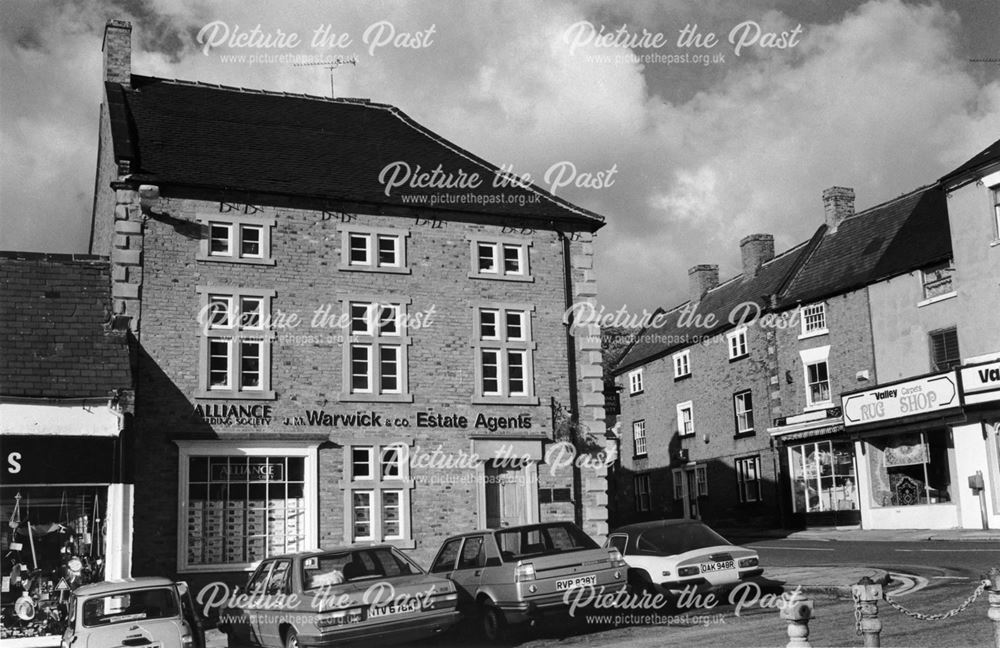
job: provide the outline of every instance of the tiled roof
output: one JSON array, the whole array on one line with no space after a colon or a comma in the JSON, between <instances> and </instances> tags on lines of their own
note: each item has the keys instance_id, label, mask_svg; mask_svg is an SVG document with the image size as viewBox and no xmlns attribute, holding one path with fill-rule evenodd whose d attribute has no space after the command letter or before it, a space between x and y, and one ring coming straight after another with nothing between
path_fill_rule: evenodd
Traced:
<instances>
[{"instance_id":1,"label":"tiled roof","mask_svg":"<svg viewBox=\"0 0 1000 648\"><path fill-rule=\"evenodd\" d=\"M935 185L920 189L857 214L841 222L835 232L818 236L816 244L777 300L780 309L847 292L878 281L922 267L951 255L951 243L946 198L939 186Z\"/></svg>"},{"instance_id":2,"label":"tiled roof","mask_svg":"<svg viewBox=\"0 0 1000 648\"><path fill-rule=\"evenodd\" d=\"M477 157L423 127L394 106L355 99L334 99L250 90L138 76L133 76L131 90L114 83L106 83L116 158L130 158L133 182L283 195L358 205L358 209L386 210L438 210L576 223L593 230L603 225L603 217L572 204L537 187L493 186L497 167ZM388 197L379 178L385 166L404 161L413 171L432 172L440 165L442 175L479 174L479 188L395 188ZM401 195L449 195L460 201L431 207L402 200Z\"/></svg>"},{"instance_id":3,"label":"tiled roof","mask_svg":"<svg viewBox=\"0 0 1000 648\"><path fill-rule=\"evenodd\" d=\"M693 324L680 327L682 310L689 302L680 305L668 311L658 311L659 317L650 318L654 325L646 327L636 338L634 343L618 364L617 373L697 343L732 326L731 317L738 317L744 312L740 307L745 304L752 304L763 312L770 309L770 296L777 293L803 257L809 244L802 244L778 256L762 265L756 276L745 280L742 274L705 293L693 313L702 316L702 323L711 316L716 325L708 327Z\"/></svg>"},{"instance_id":4,"label":"tiled roof","mask_svg":"<svg viewBox=\"0 0 1000 648\"><path fill-rule=\"evenodd\" d=\"M966 162L940 179L942 183L948 183L954 180L959 180L968 173L992 163L1000 162L1000 139L998 139Z\"/></svg>"},{"instance_id":5,"label":"tiled roof","mask_svg":"<svg viewBox=\"0 0 1000 648\"><path fill-rule=\"evenodd\" d=\"M85 255L53 255L30 253L0 252L0 395L33 398L75 398L107 396L113 389L132 389L127 339L124 333L110 331L110 272L107 258Z\"/></svg>"}]
</instances>

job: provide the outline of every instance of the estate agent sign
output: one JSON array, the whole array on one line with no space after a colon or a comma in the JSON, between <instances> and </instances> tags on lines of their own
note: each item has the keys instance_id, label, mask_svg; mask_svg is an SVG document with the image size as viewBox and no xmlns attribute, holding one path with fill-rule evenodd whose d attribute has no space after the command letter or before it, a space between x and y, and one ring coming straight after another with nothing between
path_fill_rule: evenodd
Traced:
<instances>
[{"instance_id":1,"label":"estate agent sign","mask_svg":"<svg viewBox=\"0 0 1000 648\"><path fill-rule=\"evenodd\" d=\"M843 398L844 426L848 427L879 422L955 408L961 405L956 372L951 372L879 387L873 389L848 395Z\"/></svg>"}]
</instances>

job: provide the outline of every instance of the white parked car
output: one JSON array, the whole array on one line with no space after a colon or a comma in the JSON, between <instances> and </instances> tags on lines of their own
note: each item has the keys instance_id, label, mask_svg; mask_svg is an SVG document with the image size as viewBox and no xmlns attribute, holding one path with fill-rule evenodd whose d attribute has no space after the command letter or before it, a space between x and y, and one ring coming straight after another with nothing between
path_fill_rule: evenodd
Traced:
<instances>
[{"instance_id":1,"label":"white parked car","mask_svg":"<svg viewBox=\"0 0 1000 648\"><path fill-rule=\"evenodd\" d=\"M763 573L757 552L732 544L701 521L686 519L672 519L626 525L611 532L606 543L606 547L618 549L628 566L629 582L634 589L674 596L693 584L698 591L730 588L745 580L756 578Z\"/></svg>"}]
</instances>

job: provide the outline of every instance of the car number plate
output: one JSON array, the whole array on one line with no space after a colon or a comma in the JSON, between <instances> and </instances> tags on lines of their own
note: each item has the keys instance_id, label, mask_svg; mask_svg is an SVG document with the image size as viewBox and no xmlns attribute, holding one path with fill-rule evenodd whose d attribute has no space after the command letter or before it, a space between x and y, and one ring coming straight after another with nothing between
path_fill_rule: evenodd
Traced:
<instances>
[{"instance_id":1,"label":"car number plate","mask_svg":"<svg viewBox=\"0 0 1000 648\"><path fill-rule=\"evenodd\" d=\"M574 578L564 579L556 581L556 591L563 591L587 585L595 585L597 580L596 574L588 574L590 575L579 576Z\"/></svg>"},{"instance_id":2,"label":"car number plate","mask_svg":"<svg viewBox=\"0 0 1000 648\"><path fill-rule=\"evenodd\" d=\"M702 573L707 573L728 570L735 569L735 560L729 560L727 561L705 563L701 563L699 567Z\"/></svg>"},{"instance_id":3,"label":"car number plate","mask_svg":"<svg viewBox=\"0 0 1000 648\"><path fill-rule=\"evenodd\" d=\"M369 611L368 618L374 618L398 614L402 614L416 611L420 609L420 604L417 602L397 605L388 605L380 607L372 607Z\"/></svg>"}]
</instances>

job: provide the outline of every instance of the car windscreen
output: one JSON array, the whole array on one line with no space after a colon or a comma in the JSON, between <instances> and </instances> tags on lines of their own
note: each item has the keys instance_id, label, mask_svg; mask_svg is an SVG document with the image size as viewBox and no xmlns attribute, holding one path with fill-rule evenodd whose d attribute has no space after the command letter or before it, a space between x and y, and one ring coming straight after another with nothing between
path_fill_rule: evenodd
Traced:
<instances>
[{"instance_id":1,"label":"car windscreen","mask_svg":"<svg viewBox=\"0 0 1000 648\"><path fill-rule=\"evenodd\" d=\"M732 544L707 526L700 523L682 523L684 524L666 525L641 531L636 541L636 553L648 555L672 555L703 548L714 546Z\"/></svg>"},{"instance_id":2,"label":"car windscreen","mask_svg":"<svg viewBox=\"0 0 1000 648\"><path fill-rule=\"evenodd\" d=\"M558 553L594 549L599 547L589 536L573 524L566 523L549 524L495 531L495 535L502 557L505 562L527 557L544 556Z\"/></svg>"},{"instance_id":3,"label":"car windscreen","mask_svg":"<svg viewBox=\"0 0 1000 648\"><path fill-rule=\"evenodd\" d=\"M175 617L180 615L175 591L168 587L114 593L90 598L83 602L83 626L90 627L143 620Z\"/></svg>"},{"instance_id":4,"label":"car windscreen","mask_svg":"<svg viewBox=\"0 0 1000 648\"><path fill-rule=\"evenodd\" d=\"M424 573L417 565L390 547L374 548L335 552L303 558L303 582L305 590L313 590L342 583L412 575Z\"/></svg>"}]
</instances>

